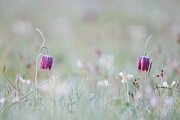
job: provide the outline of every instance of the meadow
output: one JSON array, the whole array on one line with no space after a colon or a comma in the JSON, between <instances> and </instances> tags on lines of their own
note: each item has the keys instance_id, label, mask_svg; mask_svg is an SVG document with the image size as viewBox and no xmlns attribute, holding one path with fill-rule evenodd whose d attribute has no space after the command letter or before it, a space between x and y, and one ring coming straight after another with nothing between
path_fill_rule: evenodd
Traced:
<instances>
[{"instance_id":1,"label":"meadow","mask_svg":"<svg viewBox=\"0 0 180 120\"><path fill-rule=\"evenodd\" d=\"M92 120L126 120L130 119L135 120L180 120L180 91L179 87L180 73L180 6L180 2L177 0L142 1L118 0L65 0L55 1L41 0L37 1L20 0L16 1L0 0L0 119L3 120ZM40 68L41 57L47 54L53 58L52 70L44 70ZM138 57L145 56L145 52L150 61L147 71L138 70ZM45 39L43 46L43 37L37 29L41 31ZM42 46L45 47L39 52L38 52Z\"/></svg>"}]
</instances>

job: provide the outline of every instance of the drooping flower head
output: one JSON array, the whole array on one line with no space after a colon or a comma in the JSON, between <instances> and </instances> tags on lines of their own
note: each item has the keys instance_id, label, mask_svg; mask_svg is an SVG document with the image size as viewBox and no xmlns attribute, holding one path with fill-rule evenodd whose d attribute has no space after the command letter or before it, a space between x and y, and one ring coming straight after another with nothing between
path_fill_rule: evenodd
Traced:
<instances>
[{"instance_id":1,"label":"drooping flower head","mask_svg":"<svg viewBox=\"0 0 180 120\"><path fill-rule=\"evenodd\" d=\"M49 55L42 55L42 56L39 63L40 64L39 68L40 66L40 69L47 70L47 69L51 70L53 62L53 58Z\"/></svg>"},{"instance_id":2,"label":"drooping flower head","mask_svg":"<svg viewBox=\"0 0 180 120\"><path fill-rule=\"evenodd\" d=\"M148 71L150 63L150 58L146 56L140 56L138 59L137 63L138 69L138 70L143 71Z\"/></svg>"}]
</instances>

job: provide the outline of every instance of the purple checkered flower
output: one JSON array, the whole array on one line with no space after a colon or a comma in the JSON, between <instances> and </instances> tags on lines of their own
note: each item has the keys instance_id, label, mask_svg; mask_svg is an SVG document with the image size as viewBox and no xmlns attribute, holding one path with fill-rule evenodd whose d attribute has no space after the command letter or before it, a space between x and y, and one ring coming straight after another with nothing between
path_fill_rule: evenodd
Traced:
<instances>
[{"instance_id":1,"label":"purple checkered flower","mask_svg":"<svg viewBox=\"0 0 180 120\"><path fill-rule=\"evenodd\" d=\"M42 56L39 63L40 64L39 68L40 66L40 69L47 70L47 69L51 70L53 62L53 58L49 55L42 55Z\"/></svg>"},{"instance_id":2,"label":"purple checkered flower","mask_svg":"<svg viewBox=\"0 0 180 120\"><path fill-rule=\"evenodd\" d=\"M146 56L140 56L138 59L137 63L138 69L138 70L143 71L148 71L150 62L150 58Z\"/></svg>"}]
</instances>

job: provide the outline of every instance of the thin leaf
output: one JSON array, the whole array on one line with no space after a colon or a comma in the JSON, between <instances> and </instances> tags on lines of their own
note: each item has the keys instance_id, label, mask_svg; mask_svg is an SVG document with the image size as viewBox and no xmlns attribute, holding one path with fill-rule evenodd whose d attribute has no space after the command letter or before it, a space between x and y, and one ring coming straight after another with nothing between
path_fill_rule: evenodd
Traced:
<instances>
[{"instance_id":1,"label":"thin leaf","mask_svg":"<svg viewBox=\"0 0 180 120\"><path fill-rule=\"evenodd\" d=\"M3 71L3 75L5 72L5 70L6 66L4 64Z\"/></svg>"},{"instance_id":2,"label":"thin leaf","mask_svg":"<svg viewBox=\"0 0 180 120\"><path fill-rule=\"evenodd\" d=\"M23 96L25 95L13 85L11 81L7 78L5 74L3 74L5 78L8 82L17 92ZM30 102L31 100L30 99L26 97Z\"/></svg>"},{"instance_id":3,"label":"thin leaf","mask_svg":"<svg viewBox=\"0 0 180 120\"><path fill-rule=\"evenodd\" d=\"M38 89L40 89L38 88L45 84L51 81L49 80L47 80L37 86L37 88L36 88L25 95L22 95L24 96L20 98L21 100L22 102L23 100L23 99L28 97L30 95L35 91ZM18 103L13 103L11 104L7 107L5 109L9 108L14 105ZM68 73L70 72L66 73L60 76L57 77L60 78L68 74L70 74ZM14 85L8 80L8 79L6 80L10 82L10 84ZM4 76L7 78L5 75ZM13 86L13 88L14 88L14 87ZM15 89L16 89L16 88L15 87Z\"/></svg>"},{"instance_id":4,"label":"thin leaf","mask_svg":"<svg viewBox=\"0 0 180 120\"><path fill-rule=\"evenodd\" d=\"M103 91L107 89L107 87L104 87L106 88L99 90L90 100L89 98L89 103L91 101L99 94Z\"/></svg>"},{"instance_id":5,"label":"thin leaf","mask_svg":"<svg viewBox=\"0 0 180 120\"><path fill-rule=\"evenodd\" d=\"M169 87L160 87L154 86L156 87L152 89L167 89L180 93L180 91L177 90Z\"/></svg>"},{"instance_id":6,"label":"thin leaf","mask_svg":"<svg viewBox=\"0 0 180 120\"><path fill-rule=\"evenodd\" d=\"M148 72L148 76L149 76L152 66L152 59L151 62L149 66Z\"/></svg>"},{"instance_id":7,"label":"thin leaf","mask_svg":"<svg viewBox=\"0 0 180 120\"><path fill-rule=\"evenodd\" d=\"M146 41L145 46L145 52L146 50L146 49L148 42L152 36L151 34Z\"/></svg>"}]
</instances>

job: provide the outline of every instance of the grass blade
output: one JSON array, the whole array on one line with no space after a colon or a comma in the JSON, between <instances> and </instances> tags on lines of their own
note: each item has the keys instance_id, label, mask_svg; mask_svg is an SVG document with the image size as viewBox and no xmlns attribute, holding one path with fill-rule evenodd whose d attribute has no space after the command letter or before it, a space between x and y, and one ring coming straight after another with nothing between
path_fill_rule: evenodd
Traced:
<instances>
[{"instance_id":1,"label":"grass blade","mask_svg":"<svg viewBox=\"0 0 180 120\"><path fill-rule=\"evenodd\" d=\"M152 62L153 64L152 60L151 60L148 71L148 76L149 76L152 66Z\"/></svg>"}]
</instances>

